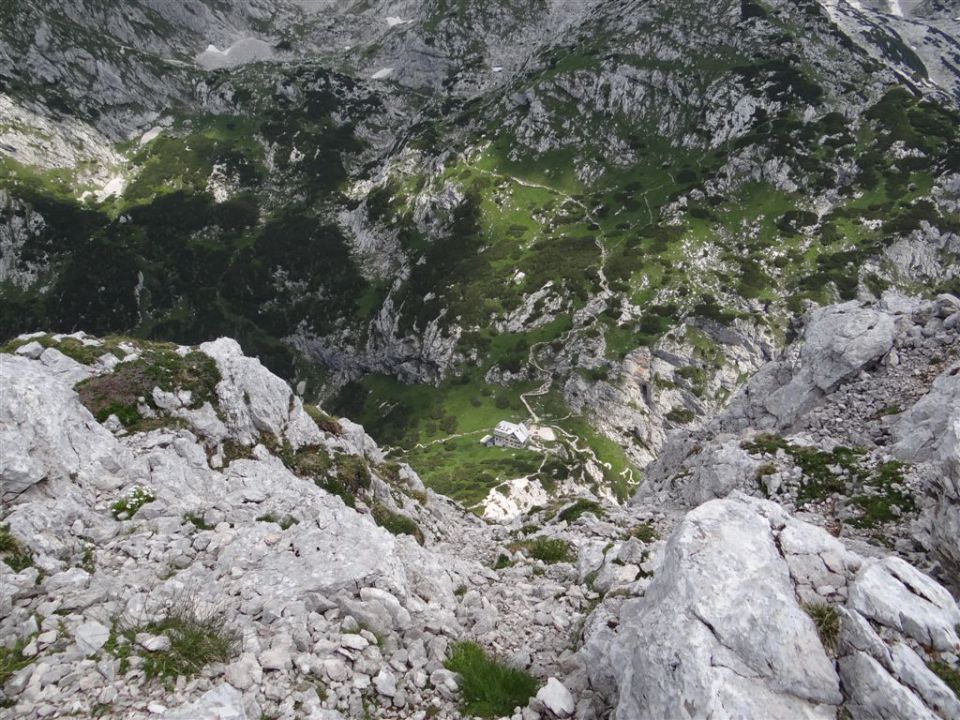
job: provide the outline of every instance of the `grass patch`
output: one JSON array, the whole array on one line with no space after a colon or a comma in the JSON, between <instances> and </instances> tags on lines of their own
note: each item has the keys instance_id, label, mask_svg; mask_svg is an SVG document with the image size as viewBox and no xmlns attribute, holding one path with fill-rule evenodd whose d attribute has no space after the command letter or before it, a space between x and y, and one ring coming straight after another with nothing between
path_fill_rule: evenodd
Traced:
<instances>
[{"instance_id":1,"label":"grass patch","mask_svg":"<svg viewBox=\"0 0 960 720\"><path fill-rule=\"evenodd\" d=\"M0 687L2 687L11 676L21 669L30 665L37 658L33 657L28 657L23 654L23 649L28 643L22 639L18 639L12 648L0 646Z\"/></svg>"},{"instance_id":2,"label":"grass patch","mask_svg":"<svg viewBox=\"0 0 960 720\"><path fill-rule=\"evenodd\" d=\"M585 513L591 513L601 519L605 517L606 513L602 506L598 502L585 498L581 498L561 511L558 515L558 519L571 524Z\"/></svg>"},{"instance_id":3,"label":"grass patch","mask_svg":"<svg viewBox=\"0 0 960 720\"><path fill-rule=\"evenodd\" d=\"M950 689L960 700L960 670L951 667L944 662L936 661L928 661L927 665L931 671L939 677Z\"/></svg>"},{"instance_id":4,"label":"grass patch","mask_svg":"<svg viewBox=\"0 0 960 720\"><path fill-rule=\"evenodd\" d=\"M179 676L190 677L196 675L210 663L227 663L238 651L240 638L239 634L227 628L224 615L218 611L200 612L191 602L177 604L163 619L139 627L120 629L114 627L110 639L105 647L108 652L121 659L121 670L132 652L138 651L134 640L137 633L166 636L170 642L170 649L153 652L143 650L143 670L147 677L155 678L171 684Z\"/></svg>"},{"instance_id":5,"label":"grass patch","mask_svg":"<svg viewBox=\"0 0 960 720\"><path fill-rule=\"evenodd\" d=\"M104 354L111 353L120 357L121 353L116 352L117 338L106 338L102 343L94 345L87 345L77 338L63 337L58 340L49 334L26 339L17 338L8 342L0 348L1 353L14 353L19 348L32 342L36 342L45 348L54 348L74 360L85 365L92 365Z\"/></svg>"},{"instance_id":6,"label":"grass patch","mask_svg":"<svg viewBox=\"0 0 960 720\"><path fill-rule=\"evenodd\" d=\"M299 520L289 515L283 516L279 516L274 513L267 513L256 518L256 522L267 522L277 524L285 531L294 525L299 523Z\"/></svg>"},{"instance_id":7,"label":"grass patch","mask_svg":"<svg viewBox=\"0 0 960 720\"><path fill-rule=\"evenodd\" d=\"M318 407L314 405L305 404L304 408L307 413L314 421L323 432L337 436L343 436L343 428L340 423L336 419L324 412Z\"/></svg>"},{"instance_id":8,"label":"grass patch","mask_svg":"<svg viewBox=\"0 0 960 720\"><path fill-rule=\"evenodd\" d=\"M9 532L9 525L0 525L0 558L10 567L13 572L18 573L33 565L32 555L28 549L16 538Z\"/></svg>"},{"instance_id":9,"label":"grass patch","mask_svg":"<svg viewBox=\"0 0 960 720\"><path fill-rule=\"evenodd\" d=\"M904 464L894 460L870 467L864 462L865 450L840 446L828 452L812 447L792 445L779 436L762 434L741 446L749 452L774 455L782 449L801 470L804 477L797 496L798 506L802 508L810 503L824 500L835 494L849 496L850 505L858 512L848 521L855 527L870 529L898 520L903 514L917 511L916 502L904 485Z\"/></svg>"},{"instance_id":10,"label":"grass patch","mask_svg":"<svg viewBox=\"0 0 960 720\"><path fill-rule=\"evenodd\" d=\"M840 629L840 620L835 608L831 605L826 603L804 603L803 608L813 620L822 644L830 653L835 653L838 644Z\"/></svg>"},{"instance_id":11,"label":"grass patch","mask_svg":"<svg viewBox=\"0 0 960 720\"><path fill-rule=\"evenodd\" d=\"M512 544L509 549L513 551L523 551L532 558L548 564L553 564L572 561L575 556L569 543L559 538L538 537L528 540L520 541Z\"/></svg>"},{"instance_id":12,"label":"grass patch","mask_svg":"<svg viewBox=\"0 0 960 720\"><path fill-rule=\"evenodd\" d=\"M472 642L460 642L452 646L448 659L444 664L446 668L460 675L460 687L463 694L462 711L464 715L487 718L512 715L514 708L526 706L530 698L537 692L538 681L524 671L508 667L487 655L480 646Z\"/></svg>"},{"instance_id":13,"label":"grass patch","mask_svg":"<svg viewBox=\"0 0 960 720\"><path fill-rule=\"evenodd\" d=\"M412 535L421 546L425 541L422 531L414 520L405 515L394 512L381 503L375 502L371 509L371 515L377 525L395 535Z\"/></svg>"},{"instance_id":14,"label":"grass patch","mask_svg":"<svg viewBox=\"0 0 960 720\"><path fill-rule=\"evenodd\" d=\"M116 415L125 428L134 431L146 429L153 424L144 419L140 409L142 404L157 410L152 395L155 386L167 392L187 391L191 393L191 407L198 408L208 401L217 406L216 386L222 378L214 360L205 354L194 351L181 357L171 346L155 344L143 349L141 359L120 364L113 372L93 377L79 383L76 387L80 400L99 422L103 422L111 415Z\"/></svg>"}]
</instances>

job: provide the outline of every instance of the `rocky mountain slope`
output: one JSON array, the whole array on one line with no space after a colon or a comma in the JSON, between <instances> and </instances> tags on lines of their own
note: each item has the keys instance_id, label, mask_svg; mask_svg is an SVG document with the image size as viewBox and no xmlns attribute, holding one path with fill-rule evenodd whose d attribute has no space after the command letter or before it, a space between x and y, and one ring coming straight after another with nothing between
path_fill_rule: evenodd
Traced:
<instances>
[{"instance_id":1,"label":"rocky mountain slope","mask_svg":"<svg viewBox=\"0 0 960 720\"><path fill-rule=\"evenodd\" d=\"M722 408L746 377L778 352L807 304L878 296L887 287L956 291L960 189L958 179L956 8L952 3L708 2L517 0L507 3L384 0L350 4L310 0L51 2L0 9L0 335L43 330L119 333L194 344L226 334L308 395L360 420L376 438L418 469L429 485L481 506L504 481L528 480L546 492L558 477L542 473L543 455L518 458L515 466L487 474L467 443L499 417L539 420L565 439L563 471L585 487L623 498L672 428L699 423ZM456 485L464 473L474 479L472 490Z\"/></svg>"},{"instance_id":2,"label":"rocky mountain slope","mask_svg":"<svg viewBox=\"0 0 960 720\"><path fill-rule=\"evenodd\" d=\"M191 348L123 339L39 334L16 339L0 353L3 517L2 542L2 717L246 718L455 717L470 715L471 666L457 665L467 640L534 678L516 707L479 713L530 720L550 717L925 718L947 720L960 716L960 609L948 590L956 581L960 418L957 396L960 301L949 295L930 302L887 293L881 303L836 305L810 314L797 342L757 372L720 415L695 433L675 432L629 506L569 496L506 524L489 524L425 487L409 466L390 462L361 427L305 404L288 386L226 338Z\"/></svg>"},{"instance_id":3,"label":"rocky mountain slope","mask_svg":"<svg viewBox=\"0 0 960 720\"><path fill-rule=\"evenodd\" d=\"M960 717L960 263L960 7L952 0L686 0L363 1L307 0L49 0L0 6L0 378L0 718L80 717L236 720L370 718L817 718L953 720ZM501 419L530 422L533 440L525 449L486 448L478 441Z\"/></svg>"}]
</instances>

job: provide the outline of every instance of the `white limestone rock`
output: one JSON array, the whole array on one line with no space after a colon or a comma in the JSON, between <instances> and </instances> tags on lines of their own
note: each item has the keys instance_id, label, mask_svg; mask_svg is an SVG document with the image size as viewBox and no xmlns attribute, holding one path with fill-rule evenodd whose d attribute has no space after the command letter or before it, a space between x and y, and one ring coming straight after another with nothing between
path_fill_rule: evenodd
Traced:
<instances>
[{"instance_id":1,"label":"white limestone rock","mask_svg":"<svg viewBox=\"0 0 960 720\"><path fill-rule=\"evenodd\" d=\"M66 378L47 363L18 356L0 355L0 371L3 377L4 390L0 413L0 480L4 501L8 501L40 482L76 478L90 479L121 474L130 461L129 455L124 453L111 433L101 426L85 408L77 402L72 380L76 373L68 373ZM65 362L81 368L80 364L58 353Z\"/></svg>"},{"instance_id":2,"label":"white limestone rock","mask_svg":"<svg viewBox=\"0 0 960 720\"><path fill-rule=\"evenodd\" d=\"M538 691L536 698L549 710L557 717L562 718L572 716L576 708L576 705L573 697L569 690L556 677L550 677L545 686Z\"/></svg>"},{"instance_id":3,"label":"white limestone rock","mask_svg":"<svg viewBox=\"0 0 960 720\"><path fill-rule=\"evenodd\" d=\"M247 720L248 716L244 706L242 693L226 683L220 683L193 702L187 704L163 716L172 720Z\"/></svg>"},{"instance_id":4,"label":"white limestone rock","mask_svg":"<svg viewBox=\"0 0 960 720\"><path fill-rule=\"evenodd\" d=\"M304 411L302 402L285 382L268 371L257 359L244 356L238 343L228 337L201 344L200 350L214 359L223 378L217 387L221 413L232 435L245 444L252 444L262 432L288 440L294 449L321 442L322 435L316 424Z\"/></svg>"},{"instance_id":5,"label":"white limestone rock","mask_svg":"<svg viewBox=\"0 0 960 720\"><path fill-rule=\"evenodd\" d=\"M771 418L763 426L775 430L789 427L825 393L831 391L844 379L850 377L872 362L876 362L892 348L896 332L894 320L891 315L875 308L866 308L854 301L813 311L808 319L798 357L790 364L783 363L765 366L748 384L745 395L768 413Z\"/></svg>"},{"instance_id":6,"label":"white limestone rock","mask_svg":"<svg viewBox=\"0 0 960 720\"><path fill-rule=\"evenodd\" d=\"M106 643L110 636L110 629L104 625L96 621L89 621L78 626L75 631L74 638L80 651L85 655L92 655L101 649Z\"/></svg>"},{"instance_id":7,"label":"white limestone rock","mask_svg":"<svg viewBox=\"0 0 960 720\"><path fill-rule=\"evenodd\" d=\"M949 593L945 589L901 559L889 556L882 561L867 563L851 584L849 606L867 618L903 634L926 646L942 652L960 652L960 641L956 629L960 624L960 610Z\"/></svg>"},{"instance_id":8,"label":"white limestone rock","mask_svg":"<svg viewBox=\"0 0 960 720\"><path fill-rule=\"evenodd\" d=\"M583 651L587 667L601 686L611 680L618 698L615 715L618 720L719 715L742 718L792 717L832 719L842 698L833 665L821 645L812 621L797 603L787 564L777 548L771 522L762 513L783 513L774 504L740 498L710 501L687 515L667 543L663 564L642 598L627 601L622 607L617 632L601 631L589 639Z\"/></svg>"}]
</instances>

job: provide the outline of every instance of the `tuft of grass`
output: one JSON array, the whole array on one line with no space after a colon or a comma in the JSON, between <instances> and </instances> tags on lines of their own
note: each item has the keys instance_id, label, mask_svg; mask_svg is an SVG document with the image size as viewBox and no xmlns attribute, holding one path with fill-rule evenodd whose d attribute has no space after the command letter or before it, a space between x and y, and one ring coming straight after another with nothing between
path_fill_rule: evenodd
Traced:
<instances>
[{"instance_id":1,"label":"tuft of grass","mask_svg":"<svg viewBox=\"0 0 960 720\"><path fill-rule=\"evenodd\" d=\"M150 492L141 486L137 486L126 496L117 501L111 507L112 516L117 520L126 519L130 519L146 504L153 501L156 498Z\"/></svg>"},{"instance_id":2,"label":"tuft of grass","mask_svg":"<svg viewBox=\"0 0 960 720\"><path fill-rule=\"evenodd\" d=\"M21 638L17 640L12 648L0 646L0 687L2 687L13 674L25 667L29 666L35 659L34 657L28 657L23 654L23 649L29 643Z\"/></svg>"},{"instance_id":3,"label":"tuft of grass","mask_svg":"<svg viewBox=\"0 0 960 720\"><path fill-rule=\"evenodd\" d=\"M409 535L414 537L421 546L425 541L422 531L414 520L405 515L394 512L381 503L375 502L371 508L371 515L376 524L395 535Z\"/></svg>"},{"instance_id":4,"label":"tuft of grass","mask_svg":"<svg viewBox=\"0 0 960 720\"><path fill-rule=\"evenodd\" d=\"M606 512L598 502L585 498L581 498L563 510L558 515L558 519L570 523L572 523L586 513L592 513L598 518L605 518Z\"/></svg>"},{"instance_id":5,"label":"tuft of grass","mask_svg":"<svg viewBox=\"0 0 960 720\"><path fill-rule=\"evenodd\" d=\"M234 656L239 646L239 635L226 627L225 617L220 613L214 611L203 613L190 603L184 603L175 608L162 620L150 623L134 631L126 631L135 636L136 632L145 632L156 635L164 635L170 639L171 645L168 650L148 653L144 659L144 672L149 677L171 682L180 676L189 677L197 674L206 666L215 662L227 662Z\"/></svg>"},{"instance_id":6,"label":"tuft of grass","mask_svg":"<svg viewBox=\"0 0 960 720\"><path fill-rule=\"evenodd\" d=\"M673 423L682 424L687 424L693 421L696 416L694 412L686 408L678 407L673 407L666 415L666 419Z\"/></svg>"},{"instance_id":7,"label":"tuft of grass","mask_svg":"<svg viewBox=\"0 0 960 720\"><path fill-rule=\"evenodd\" d=\"M569 543L559 538L538 537L533 539L518 542L511 545L510 549L514 551L521 550L525 552L531 557L548 564L573 561L574 555Z\"/></svg>"},{"instance_id":8,"label":"tuft of grass","mask_svg":"<svg viewBox=\"0 0 960 720\"><path fill-rule=\"evenodd\" d=\"M804 603L803 608L813 620L822 644L831 654L836 651L839 639L840 625L840 620L835 608L831 605L826 603Z\"/></svg>"},{"instance_id":9,"label":"tuft of grass","mask_svg":"<svg viewBox=\"0 0 960 720\"><path fill-rule=\"evenodd\" d=\"M502 553L498 555L492 569L497 570L504 569L512 566L513 562L508 555Z\"/></svg>"},{"instance_id":10,"label":"tuft of grass","mask_svg":"<svg viewBox=\"0 0 960 720\"><path fill-rule=\"evenodd\" d=\"M960 670L951 667L945 663L940 661L928 661L927 664L929 669L941 679L960 700Z\"/></svg>"},{"instance_id":11,"label":"tuft of grass","mask_svg":"<svg viewBox=\"0 0 960 720\"><path fill-rule=\"evenodd\" d=\"M6 525L0 525L0 558L10 567L13 572L18 573L27 568L33 565L32 554L25 548L21 542L10 533L8 524Z\"/></svg>"},{"instance_id":12,"label":"tuft of grass","mask_svg":"<svg viewBox=\"0 0 960 720\"><path fill-rule=\"evenodd\" d=\"M511 715L515 707L524 707L536 692L538 684L536 679L524 671L508 667L487 655L480 646L472 642L459 642L452 647L448 658L444 665L448 669L460 675L460 685L463 695L462 711L464 715L487 718Z\"/></svg>"},{"instance_id":13,"label":"tuft of grass","mask_svg":"<svg viewBox=\"0 0 960 720\"><path fill-rule=\"evenodd\" d=\"M289 515L281 517L272 512L260 516L256 518L256 521L261 522L267 522L274 523L280 526L282 530L286 530L294 525L299 523L299 520Z\"/></svg>"},{"instance_id":14,"label":"tuft of grass","mask_svg":"<svg viewBox=\"0 0 960 720\"><path fill-rule=\"evenodd\" d=\"M340 423L336 419L324 412L318 406L305 404L304 409L322 431L332 435L339 436L343 436L343 429Z\"/></svg>"},{"instance_id":15,"label":"tuft of grass","mask_svg":"<svg viewBox=\"0 0 960 720\"><path fill-rule=\"evenodd\" d=\"M92 575L95 573L96 567L95 546L90 543L85 543L83 549L79 565L83 570Z\"/></svg>"},{"instance_id":16,"label":"tuft of grass","mask_svg":"<svg viewBox=\"0 0 960 720\"><path fill-rule=\"evenodd\" d=\"M209 524L205 521L202 513L194 513L190 512L185 514L183 517L184 522L189 522L198 530L210 530L214 529L214 526Z\"/></svg>"},{"instance_id":17,"label":"tuft of grass","mask_svg":"<svg viewBox=\"0 0 960 720\"><path fill-rule=\"evenodd\" d=\"M650 522L642 522L631 529L627 534L628 538L633 537L645 543L649 543L656 540L660 537Z\"/></svg>"}]
</instances>

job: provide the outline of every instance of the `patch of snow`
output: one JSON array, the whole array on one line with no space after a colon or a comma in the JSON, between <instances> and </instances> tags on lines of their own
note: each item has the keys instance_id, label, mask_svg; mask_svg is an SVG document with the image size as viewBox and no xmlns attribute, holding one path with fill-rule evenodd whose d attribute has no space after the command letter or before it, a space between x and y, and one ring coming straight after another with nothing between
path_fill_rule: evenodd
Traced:
<instances>
[{"instance_id":1,"label":"patch of snow","mask_svg":"<svg viewBox=\"0 0 960 720\"><path fill-rule=\"evenodd\" d=\"M126 180L121 176L114 176L108 183L95 193L96 198L98 202L103 202L109 197L122 195L126 185Z\"/></svg>"},{"instance_id":2,"label":"patch of snow","mask_svg":"<svg viewBox=\"0 0 960 720\"><path fill-rule=\"evenodd\" d=\"M370 78L374 80L378 80L385 79L389 77L393 74L394 68L388 67L380 70L374 73Z\"/></svg>"},{"instance_id":3,"label":"patch of snow","mask_svg":"<svg viewBox=\"0 0 960 720\"><path fill-rule=\"evenodd\" d=\"M400 25L411 23L412 21L403 19L399 17L395 16L389 16L386 18L387 26L391 28Z\"/></svg>"},{"instance_id":4,"label":"patch of snow","mask_svg":"<svg viewBox=\"0 0 960 720\"><path fill-rule=\"evenodd\" d=\"M196 63L205 69L211 70L242 65L255 62L273 59L276 55L270 43L254 38L247 37L237 41L227 49L222 51L212 44L196 57Z\"/></svg>"},{"instance_id":5,"label":"patch of snow","mask_svg":"<svg viewBox=\"0 0 960 720\"><path fill-rule=\"evenodd\" d=\"M144 133L139 140L139 144L141 147L147 144L157 138L162 132L162 127L154 127Z\"/></svg>"},{"instance_id":6,"label":"patch of snow","mask_svg":"<svg viewBox=\"0 0 960 720\"><path fill-rule=\"evenodd\" d=\"M484 509L483 518L501 522L508 522L526 512L532 507L546 504L550 498L539 481L523 477L507 481L497 488L491 489L483 503Z\"/></svg>"}]
</instances>

